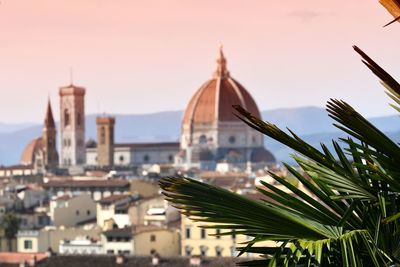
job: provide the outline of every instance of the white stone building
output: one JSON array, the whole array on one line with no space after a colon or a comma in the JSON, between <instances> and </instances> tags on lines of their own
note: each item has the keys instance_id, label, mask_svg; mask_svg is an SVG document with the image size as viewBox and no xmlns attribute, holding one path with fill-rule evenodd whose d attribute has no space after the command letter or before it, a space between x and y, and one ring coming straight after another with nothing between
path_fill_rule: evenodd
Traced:
<instances>
[{"instance_id":1,"label":"white stone building","mask_svg":"<svg viewBox=\"0 0 400 267\"><path fill-rule=\"evenodd\" d=\"M100 241L96 240L94 240L86 236L79 236L74 239L70 240L66 239L60 241L59 249L59 253L62 254L79 254L83 255L92 254L90 255L98 254L102 254L103 252L103 247Z\"/></svg>"},{"instance_id":2,"label":"white stone building","mask_svg":"<svg viewBox=\"0 0 400 267\"><path fill-rule=\"evenodd\" d=\"M124 255L134 254L134 247L133 232L131 227L127 227L122 229L113 229L106 231L102 233L101 238L103 246L103 253L108 254L126 254Z\"/></svg>"},{"instance_id":3,"label":"white stone building","mask_svg":"<svg viewBox=\"0 0 400 267\"><path fill-rule=\"evenodd\" d=\"M113 226L117 226L119 228L124 228L132 225L129 214L129 206L134 200L138 198L138 196L128 195L127 193L122 195L114 195L101 199L97 203L97 225L103 228L107 228L107 225L112 228Z\"/></svg>"},{"instance_id":4,"label":"white stone building","mask_svg":"<svg viewBox=\"0 0 400 267\"><path fill-rule=\"evenodd\" d=\"M179 143L175 142L165 143L136 143L118 144L118 143L114 145L114 166L136 166L158 164L174 164L175 155L179 152ZM86 166L98 166L97 158L98 156L97 152L96 143L89 143L86 149Z\"/></svg>"}]
</instances>

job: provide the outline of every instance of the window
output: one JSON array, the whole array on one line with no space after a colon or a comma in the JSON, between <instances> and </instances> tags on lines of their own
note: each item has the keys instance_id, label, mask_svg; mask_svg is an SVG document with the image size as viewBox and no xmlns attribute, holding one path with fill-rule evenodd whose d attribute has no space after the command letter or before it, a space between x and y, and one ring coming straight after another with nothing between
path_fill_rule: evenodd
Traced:
<instances>
[{"instance_id":1,"label":"window","mask_svg":"<svg viewBox=\"0 0 400 267\"><path fill-rule=\"evenodd\" d=\"M150 242L155 242L156 240L156 236L155 235L151 235L150 238Z\"/></svg>"},{"instance_id":2,"label":"window","mask_svg":"<svg viewBox=\"0 0 400 267\"><path fill-rule=\"evenodd\" d=\"M80 126L82 122L81 123L82 120L81 115L78 111L77 116L77 125Z\"/></svg>"},{"instance_id":3,"label":"window","mask_svg":"<svg viewBox=\"0 0 400 267\"><path fill-rule=\"evenodd\" d=\"M237 256L237 252L235 247L233 246L231 246L230 249L231 257L236 257Z\"/></svg>"},{"instance_id":4,"label":"window","mask_svg":"<svg viewBox=\"0 0 400 267\"><path fill-rule=\"evenodd\" d=\"M149 155L145 155L143 158L143 160L145 163L149 162L150 158Z\"/></svg>"},{"instance_id":5,"label":"window","mask_svg":"<svg viewBox=\"0 0 400 267\"><path fill-rule=\"evenodd\" d=\"M191 254L192 248L190 246L186 246L185 248L185 252L186 256L191 256Z\"/></svg>"},{"instance_id":6,"label":"window","mask_svg":"<svg viewBox=\"0 0 400 267\"><path fill-rule=\"evenodd\" d=\"M100 144L104 145L105 143L105 128L104 126L100 128Z\"/></svg>"},{"instance_id":7,"label":"window","mask_svg":"<svg viewBox=\"0 0 400 267\"><path fill-rule=\"evenodd\" d=\"M114 250L107 250L107 254L111 255L114 254Z\"/></svg>"},{"instance_id":8,"label":"window","mask_svg":"<svg viewBox=\"0 0 400 267\"><path fill-rule=\"evenodd\" d=\"M189 238L190 240L191 236L190 226L186 226L185 235L188 240Z\"/></svg>"},{"instance_id":9,"label":"window","mask_svg":"<svg viewBox=\"0 0 400 267\"><path fill-rule=\"evenodd\" d=\"M235 240L236 240L236 233L233 231L232 235L232 239Z\"/></svg>"},{"instance_id":10,"label":"window","mask_svg":"<svg viewBox=\"0 0 400 267\"><path fill-rule=\"evenodd\" d=\"M219 235L220 233L220 229L217 229L216 231L216 235ZM216 236L217 239L220 239L222 237L220 236Z\"/></svg>"},{"instance_id":11,"label":"window","mask_svg":"<svg viewBox=\"0 0 400 267\"><path fill-rule=\"evenodd\" d=\"M201 233L200 232L201 236L201 239L205 239L206 237L206 229L200 229Z\"/></svg>"},{"instance_id":12,"label":"window","mask_svg":"<svg viewBox=\"0 0 400 267\"><path fill-rule=\"evenodd\" d=\"M86 214L89 216L91 213L91 211L89 210L87 210Z\"/></svg>"},{"instance_id":13,"label":"window","mask_svg":"<svg viewBox=\"0 0 400 267\"><path fill-rule=\"evenodd\" d=\"M173 162L174 157L172 156L174 155L169 155L168 157L168 161L171 162Z\"/></svg>"},{"instance_id":14,"label":"window","mask_svg":"<svg viewBox=\"0 0 400 267\"><path fill-rule=\"evenodd\" d=\"M124 156L121 155L119 158L119 161L122 163L124 160Z\"/></svg>"},{"instance_id":15,"label":"window","mask_svg":"<svg viewBox=\"0 0 400 267\"><path fill-rule=\"evenodd\" d=\"M206 255L208 248L207 246L200 246L201 257L202 255L203 257L206 256Z\"/></svg>"},{"instance_id":16,"label":"window","mask_svg":"<svg viewBox=\"0 0 400 267\"><path fill-rule=\"evenodd\" d=\"M236 141L236 140L235 136L230 136L228 140L230 144L234 144Z\"/></svg>"},{"instance_id":17,"label":"window","mask_svg":"<svg viewBox=\"0 0 400 267\"><path fill-rule=\"evenodd\" d=\"M78 210L76 210L76 216L79 216L80 215L80 211Z\"/></svg>"},{"instance_id":18,"label":"window","mask_svg":"<svg viewBox=\"0 0 400 267\"><path fill-rule=\"evenodd\" d=\"M199 138L199 144L206 144L207 142L207 137L205 135L201 135Z\"/></svg>"},{"instance_id":19,"label":"window","mask_svg":"<svg viewBox=\"0 0 400 267\"><path fill-rule=\"evenodd\" d=\"M110 126L109 127L109 136L110 136L109 138L113 144L114 140L114 127Z\"/></svg>"},{"instance_id":20,"label":"window","mask_svg":"<svg viewBox=\"0 0 400 267\"><path fill-rule=\"evenodd\" d=\"M32 240L24 240L24 249L32 249Z\"/></svg>"},{"instance_id":21,"label":"window","mask_svg":"<svg viewBox=\"0 0 400 267\"><path fill-rule=\"evenodd\" d=\"M222 252L223 248L219 246L216 246L215 248L216 256L218 257L222 256Z\"/></svg>"},{"instance_id":22,"label":"window","mask_svg":"<svg viewBox=\"0 0 400 267\"><path fill-rule=\"evenodd\" d=\"M64 127L68 126L69 124L70 126L70 115L68 109L65 109L64 112Z\"/></svg>"}]
</instances>

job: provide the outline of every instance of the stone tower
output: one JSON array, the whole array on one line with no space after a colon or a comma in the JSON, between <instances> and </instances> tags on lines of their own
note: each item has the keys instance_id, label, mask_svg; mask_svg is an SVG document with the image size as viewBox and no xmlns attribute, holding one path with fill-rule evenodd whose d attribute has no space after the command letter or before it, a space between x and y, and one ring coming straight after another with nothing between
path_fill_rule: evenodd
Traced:
<instances>
[{"instance_id":1,"label":"stone tower","mask_svg":"<svg viewBox=\"0 0 400 267\"><path fill-rule=\"evenodd\" d=\"M114 162L114 132L115 118L103 116L104 117L97 117L96 121L97 127L97 162L99 166L113 166Z\"/></svg>"},{"instance_id":2,"label":"stone tower","mask_svg":"<svg viewBox=\"0 0 400 267\"><path fill-rule=\"evenodd\" d=\"M43 160L44 166L46 170L55 170L58 166L58 155L56 147L56 128L52 111L50 100L48 100L48 104L42 133L43 153Z\"/></svg>"},{"instance_id":3,"label":"stone tower","mask_svg":"<svg viewBox=\"0 0 400 267\"><path fill-rule=\"evenodd\" d=\"M60 113L61 121L60 119L61 139L61 165L64 167L77 166L85 164L86 159L85 150L85 119L84 104L85 88L76 86L72 84L65 87L61 87L59 91L60 99Z\"/></svg>"}]
</instances>

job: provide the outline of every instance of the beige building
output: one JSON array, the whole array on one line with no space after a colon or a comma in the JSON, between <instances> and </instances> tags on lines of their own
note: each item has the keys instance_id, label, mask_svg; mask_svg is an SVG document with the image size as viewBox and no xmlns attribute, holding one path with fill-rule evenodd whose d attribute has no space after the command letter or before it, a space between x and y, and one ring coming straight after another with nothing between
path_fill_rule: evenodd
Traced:
<instances>
[{"instance_id":1,"label":"beige building","mask_svg":"<svg viewBox=\"0 0 400 267\"><path fill-rule=\"evenodd\" d=\"M57 198L50 201L50 208L49 215L54 226L73 227L80 223L87 221L96 219L96 204L89 194L83 194L78 196L73 197L66 195Z\"/></svg>"},{"instance_id":2,"label":"beige building","mask_svg":"<svg viewBox=\"0 0 400 267\"><path fill-rule=\"evenodd\" d=\"M215 229L203 229L198 226L201 225L206 225L206 223L196 223L184 216L182 216L181 229L181 255L184 256L200 255L206 257L235 257L238 253L235 248L246 246L240 243L249 241L250 239L243 235L212 236L221 232ZM275 242L264 242L258 245L275 246ZM251 253L246 253L245 256L252 257Z\"/></svg>"},{"instance_id":3,"label":"beige building","mask_svg":"<svg viewBox=\"0 0 400 267\"><path fill-rule=\"evenodd\" d=\"M154 253L158 253L162 257L172 257L180 255L180 235L177 229L164 227L150 226L138 226L135 230L134 235L134 239L135 255L142 256L148 256Z\"/></svg>"},{"instance_id":4,"label":"beige building","mask_svg":"<svg viewBox=\"0 0 400 267\"><path fill-rule=\"evenodd\" d=\"M163 195L157 195L146 197L141 198L132 205L130 206L129 213L130 219L133 225L155 225L160 226L165 225L171 222L178 220L180 216L178 211L166 202Z\"/></svg>"},{"instance_id":5,"label":"beige building","mask_svg":"<svg viewBox=\"0 0 400 267\"><path fill-rule=\"evenodd\" d=\"M47 181L46 180L42 187L50 192L51 196L56 196L60 197L65 195L69 195L75 196L83 194L90 194L93 200L97 201L105 197L116 194L130 193L130 185L129 181L120 179L107 179L109 180L101 179L86 179L86 176L85 179L81 180L65 178L57 179L51 179Z\"/></svg>"},{"instance_id":6,"label":"beige building","mask_svg":"<svg viewBox=\"0 0 400 267\"><path fill-rule=\"evenodd\" d=\"M101 229L97 228L90 228L78 227L74 228L54 227L47 227L40 230L23 230L18 232L17 237L17 251L25 253L44 252L51 248L54 252L58 253L59 249L60 241L67 239L72 240L79 236L86 236L93 239L100 240Z\"/></svg>"}]
</instances>

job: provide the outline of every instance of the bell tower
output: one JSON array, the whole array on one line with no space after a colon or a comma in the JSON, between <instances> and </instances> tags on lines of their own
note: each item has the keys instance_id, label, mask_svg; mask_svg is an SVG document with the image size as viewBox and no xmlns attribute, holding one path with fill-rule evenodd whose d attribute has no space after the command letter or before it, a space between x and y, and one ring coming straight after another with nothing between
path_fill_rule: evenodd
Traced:
<instances>
[{"instance_id":1,"label":"bell tower","mask_svg":"<svg viewBox=\"0 0 400 267\"><path fill-rule=\"evenodd\" d=\"M44 161L44 166L46 170L55 170L58 166L58 155L56 147L56 128L52 111L51 104L49 99L45 118L44 123L42 134L42 139L44 151L43 157Z\"/></svg>"},{"instance_id":2,"label":"bell tower","mask_svg":"<svg viewBox=\"0 0 400 267\"><path fill-rule=\"evenodd\" d=\"M84 104L85 88L76 86L71 83L69 86L61 87L59 91L60 99L60 109L61 149L61 166L66 167L84 165L86 160L85 143L85 117Z\"/></svg>"},{"instance_id":3,"label":"bell tower","mask_svg":"<svg viewBox=\"0 0 400 267\"><path fill-rule=\"evenodd\" d=\"M99 166L113 166L114 162L114 133L115 117L109 117L103 116L96 118L97 130L97 162Z\"/></svg>"}]
</instances>

